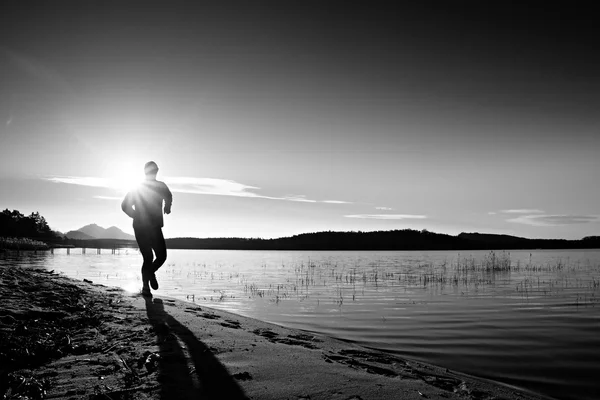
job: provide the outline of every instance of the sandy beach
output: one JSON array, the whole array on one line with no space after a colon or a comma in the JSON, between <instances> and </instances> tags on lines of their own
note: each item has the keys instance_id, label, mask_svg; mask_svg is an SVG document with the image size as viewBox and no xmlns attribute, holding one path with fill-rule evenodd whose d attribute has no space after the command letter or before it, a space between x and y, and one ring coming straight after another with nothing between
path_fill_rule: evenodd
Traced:
<instances>
[{"instance_id":1,"label":"sandy beach","mask_svg":"<svg viewBox=\"0 0 600 400\"><path fill-rule=\"evenodd\" d=\"M462 374L458 372L358 346L354 344L307 332L290 329L196 304L187 303L161 296L159 289L151 299L87 281L79 281L42 270L1 267L0 272L0 396L9 399L316 399L364 400L371 399L537 399L541 398L519 390Z\"/></svg>"}]
</instances>

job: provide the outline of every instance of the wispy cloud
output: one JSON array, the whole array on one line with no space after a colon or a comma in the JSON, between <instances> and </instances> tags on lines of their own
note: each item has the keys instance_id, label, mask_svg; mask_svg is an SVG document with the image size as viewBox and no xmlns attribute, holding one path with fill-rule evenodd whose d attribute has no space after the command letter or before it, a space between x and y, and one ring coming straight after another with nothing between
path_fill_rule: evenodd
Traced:
<instances>
[{"instance_id":1,"label":"wispy cloud","mask_svg":"<svg viewBox=\"0 0 600 400\"><path fill-rule=\"evenodd\" d=\"M390 211L394 209L393 208L387 207L375 207L376 210L386 211Z\"/></svg>"},{"instance_id":2,"label":"wispy cloud","mask_svg":"<svg viewBox=\"0 0 600 400\"><path fill-rule=\"evenodd\" d=\"M315 203L318 201L309 199L306 196L302 195L286 195L280 198L276 198L268 197L268 198L280 200L294 201L297 202Z\"/></svg>"},{"instance_id":3,"label":"wispy cloud","mask_svg":"<svg viewBox=\"0 0 600 400\"><path fill-rule=\"evenodd\" d=\"M52 182L77 185L94 187L111 188L116 188L118 187L117 183L108 178L88 177L52 177L44 179Z\"/></svg>"},{"instance_id":4,"label":"wispy cloud","mask_svg":"<svg viewBox=\"0 0 600 400\"><path fill-rule=\"evenodd\" d=\"M345 215L346 218L368 219L391 220L417 219L425 219L428 217L424 215L397 214L355 214L351 215Z\"/></svg>"},{"instance_id":5,"label":"wispy cloud","mask_svg":"<svg viewBox=\"0 0 600 400\"><path fill-rule=\"evenodd\" d=\"M164 180L173 192L209 195L217 195L241 197L246 197L271 198L257 194L251 191L260 189L260 188L239 183L232 180L209 178L179 177L172 177Z\"/></svg>"},{"instance_id":6,"label":"wispy cloud","mask_svg":"<svg viewBox=\"0 0 600 400\"><path fill-rule=\"evenodd\" d=\"M543 214L544 212L543 210L535 209L509 209L505 210L500 210L501 213L512 214Z\"/></svg>"},{"instance_id":7,"label":"wispy cloud","mask_svg":"<svg viewBox=\"0 0 600 400\"><path fill-rule=\"evenodd\" d=\"M351 204L351 202L339 200L322 200L308 199L305 195L291 194L280 196L269 196L257 193L261 188L254 186L247 185L230 180L210 178L177 177L165 178L165 182L168 183L172 191L177 192L210 195L219 195L241 197L258 198L274 200L280 200L296 202L315 203L342 204Z\"/></svg>"},{"instance_id":8,"label":"wispy cloud","mask_svg":"<svg viewBox=\"0 0 600 400\"><path fill-rule=\"evenodd\" d=\"M172 192L205 195L214 195L253 198L311 203L344 204L352 204L351 202L339 200L320 200L310 199L303 195L270 196L258 193L259 187L247 185L231 180L211 178L179 177L168 177L163 180L169 185ZM115 189L123 189L123 182L107 178L91 177L69 177L52 177L44 179L52 182L93 187ZM113 199L109 196L95 196L96 198L107 199Z\"/></svg>"},{"instance_id":9,"label":"wispy cloud","mask_svg":"<svg viewBox=\"0 0 600 400\"><path fill-rule=\"evenodd\" d=\"M97 195L99 196L93 196L93 198L104 200L112 200L110 201L116 200L120 201L124 198L120 197L110 196L103 196Z\"/></svg>"},{"instance_id":10,"label":"wispy cloud","mask_svg":"<svg viewBox=\"0 0 600 400\"><path fill-rule=\"evenodd\" d=\"M567 225L582 224L600 222L600 217L593 215L523 215L506 221L510 222L524 224L534 226L552 226Z\"/></svg>"}]
</instances>

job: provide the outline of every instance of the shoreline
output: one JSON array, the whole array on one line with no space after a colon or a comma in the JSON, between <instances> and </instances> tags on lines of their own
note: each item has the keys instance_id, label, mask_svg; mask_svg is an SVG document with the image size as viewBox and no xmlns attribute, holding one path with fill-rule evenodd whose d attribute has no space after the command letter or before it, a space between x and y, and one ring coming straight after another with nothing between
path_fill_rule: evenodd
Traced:
<instances>
[{"instance_id":1,"label":"shoreline","mask_svg":"<svg viewBox=\"0 0 600 400\"><path fill-rule=\"evenodd\" d=\"M322 335L285 327L204 306L157 295L151 300L113 288L87 281L80 281L50 272L16 267L0 267L0 296L6 304L0 314L0 366L0 395L27 389L39 398L108 399L226 398L238 399L424 399L505 399L538 400L544 397L502 384Z\"/></svg>"}]
</instances>

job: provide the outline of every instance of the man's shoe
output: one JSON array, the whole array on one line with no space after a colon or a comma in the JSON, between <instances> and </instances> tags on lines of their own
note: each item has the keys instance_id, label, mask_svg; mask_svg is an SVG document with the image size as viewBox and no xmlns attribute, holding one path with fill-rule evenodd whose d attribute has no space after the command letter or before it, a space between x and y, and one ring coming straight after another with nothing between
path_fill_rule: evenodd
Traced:
<instances>
[{"instance_id":1,"label":"man's shoe","mask_svg":"<svg viewBox=\"0 0 600 400\"><path fill-rule=\"evenodd\" d=\"M157 290L159 287L159 285L156 278L155 273L152 273L149 280L150 285L152 289Z\"/></svg>"},{"instance_id":2,"label":"man's shoe","mask_svg":"<svg viewBox=\"0 0 600 400\"><path fill-rule=\"evenodd\" d=\"M145 297L150 297L151 299L152 295L151 292L149 288L142 288L141 293L141 295Z\"/></svg>"}]
</instances>

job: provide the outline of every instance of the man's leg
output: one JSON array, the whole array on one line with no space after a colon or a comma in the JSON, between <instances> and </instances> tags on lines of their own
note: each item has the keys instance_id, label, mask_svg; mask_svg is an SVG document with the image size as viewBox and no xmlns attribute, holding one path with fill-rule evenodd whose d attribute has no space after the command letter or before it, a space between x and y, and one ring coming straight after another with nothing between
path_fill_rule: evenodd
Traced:
<instances>
[{"instance_id":1,"label":"man's leg","mask_svg":"<svg viewBox=\"0 0 600 400\"><path fill-rule=\"evenodd\" d=\"M159 286L156 277L155 272L163 265L166 260L167 256L166 243L161 228L157 227L153 232L152 239L152 248L155 254L155 258L152 265L152 272L149 278L149 282L152 289L157 290Z\"/></svg>"},{"instance_id":2,"label":"man's leg","mask_svg":"<svg viewBox=\"0 0 600 400\"><path fill-rule=\"evenodd\" d=\"M149 280L152 274L152 266L153 258L152 245L152 241L148 231L140 228L136 229L134 227L134 231L140 252L143 257L143 264L141 269L142 277L142 294L150 294Z\"/></svg>"},{"instance_id":3,"label":"man's leg","mask_svg":"<svg viewBox=\"0 0 600 400\"><path fill-rule=\"evenodd\" d=\"M167 258L167 252L166 243L161 229L160 227L155 231L155 235L153 235L153 240L152 247L154 251L156 257L153 262L153 272L155 272L163 265Z\"/></svg>"}]
</instances>

